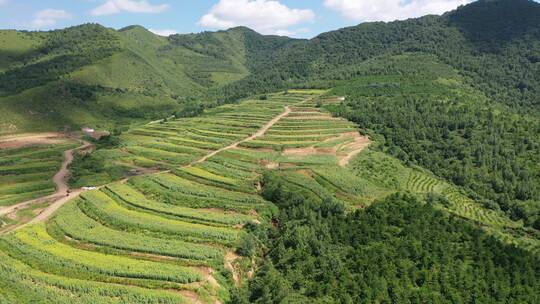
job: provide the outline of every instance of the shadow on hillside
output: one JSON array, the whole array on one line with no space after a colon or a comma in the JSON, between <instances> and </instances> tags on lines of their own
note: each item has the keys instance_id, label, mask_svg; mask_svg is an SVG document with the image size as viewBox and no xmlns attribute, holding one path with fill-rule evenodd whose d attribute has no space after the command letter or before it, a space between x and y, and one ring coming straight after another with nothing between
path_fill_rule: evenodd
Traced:
<instances>
[{"instance_id":1,"label":"shadow on hillside","mask_svg":"<svg viewBox=\"0 0 540 304\"><path fill-rule=\"evenodd\" d=\"M540 4L534 2L530 0L506 0L492 1L482 0L463 7L462 7L446 16L450 25L459 28L469 40L483 51L488 52L496 52L513 41L519 40L527 36L531 36L540 38Z\"/></svg>"}]
</instances>

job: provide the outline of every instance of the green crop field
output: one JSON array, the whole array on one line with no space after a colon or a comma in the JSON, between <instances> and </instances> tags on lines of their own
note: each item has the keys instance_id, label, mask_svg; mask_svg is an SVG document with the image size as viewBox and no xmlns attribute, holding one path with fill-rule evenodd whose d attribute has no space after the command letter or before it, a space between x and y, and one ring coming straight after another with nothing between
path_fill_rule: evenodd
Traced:
<instances>
[{"instance_id":1,"label":"green crop field","mask_svg":"<svg viewBox=\"0 0 540 304\"><path fill-rule=\"evenodd\" d=\"M13 205L51 194L57 189L51 179L58 171L64 158L64 151L76 147L76 143L67 143L62 144L48 145L42 145L11 149L0 150L0 207Z\"/></svg>"},{"instance_id":2,"label":"green crop field","mask_svg":"<svg viewBox=\"0 0 540 304\"><path fill-rule=\"evenodd\" d=\"M48 295L65 302L67 287L83 303L92 299L105 303L111 302L115 295L123 299L139 299L145 303L167 303L189 301L195 295L200 302L227 301L231 289L251 267L250 257L244 254L252 239L250 232L255 226L268 224L276 213L276 206L262 198L265 176L280 177L282 190L300 194L320 204L330 201L340 202L349 212L366 207L396 192L406 192L422 198L437 196L436 208L481 225L483 229L500 240L537 253L539 245L520 222L513 221L501 213L487 208L470 198L457 187L420 168L407 166L395 158L368 146L353 123L332 117L323 108L313 107L314 102L332 104L312 91L290 91L268 96L267 100L247 100L237 104L218 107L193 118L173 119L136 127L120 136L121 145L97 152L106 164L118 164L157 170L145 174L106 184L98 190L85 192L59 210L48 222L23 228L0 239L0 271L3 275L0 287L9 297L33 281L43 285L43 289L30 288L28 299ZM51 178L35 168L55 168L50 158L66 146L60 146L51 151L24 150L2 153L4 180L16 181L18 186L0 186L6 198L16 189L32 189L32 180ZM292 111L257 136L250 138L275 117L285 111L285 105ZM81 180L98 181L96 175L80 176ZM355 152L349 163L340 163L348 154Z\"/></svg>"},{"instance_id":3,"label":"green crop field","mask_svg":"<svg viewBox=\"0 0 540 304\"><path fill-rule=\"evenodd\" d=\"M0 0L0 24L13 30L0 30L0 304L143 304L398 303L540 303L540 0L439 0L449 5L415 5L412 0L390 9L376 0L366 7L342 4L348 1L327 1L319 8L310 1L222 0L202 13L198 4L172 5L173 1L144 0L59 1L25 1ZM175 34L171 16L192 17L194 5L199 33ZM327 21L321 9L331 10L332 16L358 20L342 20L345 27L324 33L316 31ZM154 26L151 30L138 25L117 28L125 20ZM284 23L287 12L297 17Z\"/></svg>"}]
</instances>

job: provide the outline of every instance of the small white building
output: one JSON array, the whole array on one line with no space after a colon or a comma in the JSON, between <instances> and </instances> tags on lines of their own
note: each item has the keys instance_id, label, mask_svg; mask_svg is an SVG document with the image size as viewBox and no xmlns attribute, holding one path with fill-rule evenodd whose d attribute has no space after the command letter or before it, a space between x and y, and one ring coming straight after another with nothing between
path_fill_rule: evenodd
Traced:
<instances>
[{"instance_id":1,"label":"small white building","mask_svg":"<svg viewBox=\"0 0 540 304\"><path fill-rule=\"evenodd\" d=\"M95 131L95 129L86 127L82 129L83 132L89 134L93 134Z\"/></svg>"},{"instance_id":2,"label":"small white building","mask_svg":"<svg viewBox=\"0 0 540 304\"><path fill-rule=\"evenodd\" d=\"M345 101L346 99L346 97L340 97L339 96L338 101Z\"/></svg>"}]
</instances>

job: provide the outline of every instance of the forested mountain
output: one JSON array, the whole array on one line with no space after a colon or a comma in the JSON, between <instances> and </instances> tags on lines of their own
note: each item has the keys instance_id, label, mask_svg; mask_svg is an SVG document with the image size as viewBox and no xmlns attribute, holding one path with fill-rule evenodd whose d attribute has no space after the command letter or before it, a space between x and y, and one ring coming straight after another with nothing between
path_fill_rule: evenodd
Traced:
<instances>
[{"instance_id":1,"label":"forested mountain","mask_svg":"<svg viewBox=\"0 0 540 304\"><path fill-rule=\"evenodd\" d=\"M9 138L0 152L0 228L0 244L0 303L180 303L540 303L540 266L540 4L530 0L480 0L440 16L428 16L403 21L366 23L326 33L309 40L261 35L245 26L223 31L161 37L138 25L116 30L91 23L51 32L0 31L0 135L38 131L78 130L85 126L113 132L101 136L47 138L49 145L9 148ZM50 180L64 154L70 181L58 198L40 197L55 190ZM78 141L86 143L78 150L67 150Z\"/></svg>"},{"instance_id":2,"label":"forested mountain","mask_svg":"<svg viewBox=\"0 0 540 304\"><path fill-rule=\"evenodd\" d=\"M221 100L220 90L223 86L247 77L273 50L283 47L296 40L283 37L263 36L243 27L219 32L160 37L139 26L132 26L116 31L93 23L49 32L0 31L0 108L5 114L0 119L0 133L10 133L34 130L54 130L85 125L107 128L115 127L109 122L112 118L122 125L135 120L167 117L183 109L199 103L210 105Z\"/></svg>"},{"instance_id":3,"label":"forested mountain","mask_svg":"<svg viewBox=\"0 0 540 304\"><path fill-rule=\"evenodd\" d=\"M441 16L431 16L390 23L369 23L322 34L310 40L299 40L274 36L263 36L243 26L225 31L160 37L138 26L131 26L117 31L93 24L49 32L28 32L0 31L0 106L11 118L2 120L0 132L7 133L35 129L58 129L65 125L98 124L105 122L105 117L128 118L164 117L174 113L190 102L201 103L232 101L245 96L292 86L331 87L338 81L355 77L359 63L371 58L408 52L433 54L440 61L454 67L471 84L495 100L525 111L538 109L540 63L540 4L527 0L481 0Z\"/></svg>"},{"instance_id":4,"label":"forested mountain","mask_svg":"<svg viewBox=\"0 0 540 304\"><path fill-rule=\"evenodd\" d=\"M271 85L283 87L307 83L316 86L330 86L335 80L348 79L355 75L357 65L365 60L385 55L394 55L406 52L434 54L440 61L450 65L466 77L469 83L480 89L489 96L513 106L538 108L538 97L540 93L540 68L538 54L540 54L540 4L529 0L481 0L441 16L428 16L416 19L387 23L367 23L356 26L322 34L314 39L297 44L275 53L269 65L260 68L240 84L232 84L236 89L250 87L252 93Z\"/></svg>"},{"instance_id":5,"label":"forested mountain","mask_svg":"<svg viewBox=\"0 0 540 304\"><path fill-rule=\"evenodd\" d=\"M366 209L350 213L344 212L344 206L330 199L317 204L312 193L295 191L295 186L285 178L270 174L265 177L265 197L280 206L280 213L276 220L280 227L257 228L253 233L262 241L253 249L265 252L265 263L250 282L249 288L241 289L235 296L233 303L533 303L538 299L534 290L538 288L538 258L514 247L502 244L467 222L439 211L430 203L419 202L412 196L392 195Z\"/></svg>"}]
</instances>

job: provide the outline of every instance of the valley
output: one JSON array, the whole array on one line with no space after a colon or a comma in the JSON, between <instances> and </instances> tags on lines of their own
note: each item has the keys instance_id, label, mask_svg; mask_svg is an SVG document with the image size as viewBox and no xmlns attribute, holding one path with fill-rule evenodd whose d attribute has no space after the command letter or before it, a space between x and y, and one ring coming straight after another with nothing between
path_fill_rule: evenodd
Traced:
<instances>
[{"instance_id":1,"label":"valley","mask_svg":"<svg viewBox=\"0 0 540 304\"><path fill-rule=\"evenodd\" d=\"M164 36L137 24L116 29L90 22L51 31L0 30L0 304L26 303L61 304L189 303L234 304L313 303L539 303L540 274L540 3L532 0L476 0L446 13L388 22L366 22L303 39L261 34L247 27ZM265 4L283 1L245 1ZM14 4L0 1L1 9ZM64 23L78 24L66 16ZM156 1L127 1L145 4Z\"/></svg>"},{"instance_id":2,"label":"valley","mask_svg":"<svg viewBox=\"0 0 540 304\"><path fill-rule=\"evenodd\" d=\"M175 120L142 126L120 136L126 145L118 150L122 157L113 157L110 161L151 169L155 172L102 185L97 190L87 191L73 190L67 197L50 201L51 205L28 223L14 229L0 239L3 277L15 279L2 294L15 296L15 291L25 287L27 300L53 295L59 299L75 296L81 301L113 302L114 296L121 291L123 298L140 297L147 303L174 303L186 301L201 303L223 303L229 300L229 290L244 283L254 271L253 257L238 254L249 239L249 228L270 222L276 213L275 205L260 196L264 183L264 175L270 173L282 179L288 190L311 195L316 201L329 199L342 203L349 212L368 207L375 201L398 191L406 191L421 198L434 192L444 198L447 203L435 203L437 209L480 224L485 231L505 243L517 245L535 254L540 254L540 242L518 222L511 221L502 214L486 209L460 192L457 188L421 169L408 168L397 160L369 148L370 140L358 133L355 125L343 119L334 118L316 105L335 105L337 98L323 96L324 91L308 91L271 94L267 100L249 100L211 110L199 117ZM378 177L390 171L398 183L391 187ZM66 289L74 284L84 289ZM60 172L64 171L68 161L67 157ZM39 290L30 281L39 282ZM47 218L58 209L51 219Z\"/></svg>"}]
</instances>

